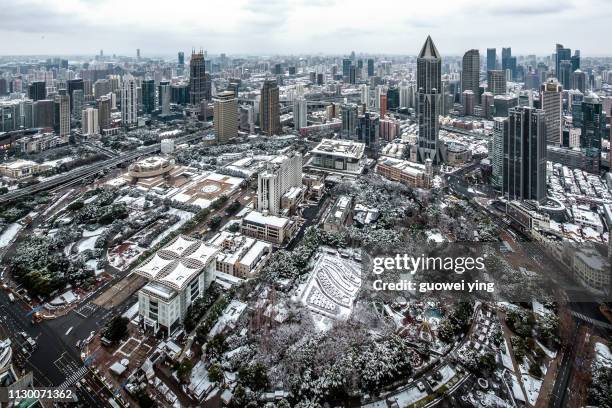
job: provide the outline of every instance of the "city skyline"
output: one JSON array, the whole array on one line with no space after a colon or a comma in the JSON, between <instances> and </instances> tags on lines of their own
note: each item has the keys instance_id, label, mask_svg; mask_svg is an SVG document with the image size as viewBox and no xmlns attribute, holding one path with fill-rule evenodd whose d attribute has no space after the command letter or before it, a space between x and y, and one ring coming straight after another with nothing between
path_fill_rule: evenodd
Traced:
<instances>
[{"instance_id":1,"label":"city skyline","mask_svg":"<svg viewBox=\"0 0 612 408\"><path fill-rule=\"evenodd\" d=\"M575 0L565 0L552 5L539 1L518 1L510 5L497 2L484 5L472 0L446 1L434 9L425 5L396 3L392 1L377 2L377 14L362 12L372 5L331 0L282 2L275 0L233 0L201 4L188 0L183 0L163 9L149 2L135 1L125 4L115 0L72 0L52 5L36 0L19 0L3 5L4 19L0 34L4 40L0 45L0 55L93 55L103 48L106 54L135 55L138 47L144 57L175 55L177 51L201 46L212 54L274 55L283 54L344 54L354 49L359 52L395 55L416 55L424 37L431 35L445 56L462 55L466 50L474 48L484 51L489 47L512 46L514 55L551 55L554 51L554 43L579 44L583 56L601 56L609 53L605 42L592 39L606 36L604 20L612 13L605 9L605 0L590 0L580 3ZM462 29L470 18L477 29L466 32ZM532 26L535 30L517 29L516 21L519 17L524 28Z\"/></svg>"}]
</instances>

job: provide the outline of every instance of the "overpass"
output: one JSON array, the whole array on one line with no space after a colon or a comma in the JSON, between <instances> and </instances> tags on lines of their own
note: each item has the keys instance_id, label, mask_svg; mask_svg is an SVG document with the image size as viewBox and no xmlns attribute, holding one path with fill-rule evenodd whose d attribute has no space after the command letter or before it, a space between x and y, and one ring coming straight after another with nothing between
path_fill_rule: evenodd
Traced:
<instances>
[{"instance_id":1,"label":"overpass","mask_svg":"<svg viewBox=\"0 0 612 408\"><path fill-rule=\"evenodd\" d=\"M12 201L30 195L66 184L80 178L85 178L94 174L100 171L114 167L120 164L134 160L139 157L160 151L160 142L146 147L99 162L77 168L55 177L42 182L9 192L0 196L0 204ZM204 132L198 132L198 133L182 136L175 139L175 143L179 144L196 140L203 138Z\"/></svg>"}]
</instances>

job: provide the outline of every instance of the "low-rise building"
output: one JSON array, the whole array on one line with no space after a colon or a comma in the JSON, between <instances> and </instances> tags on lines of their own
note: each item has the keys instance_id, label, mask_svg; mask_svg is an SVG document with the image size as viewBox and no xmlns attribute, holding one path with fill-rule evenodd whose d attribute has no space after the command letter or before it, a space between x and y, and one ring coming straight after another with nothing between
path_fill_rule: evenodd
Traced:
<instances>
[{"instance_id":1,"label":"low-rise building","mask_svg":"<svg viewBox=\"0 0 612 408\"><path fill-rule=\"evenodd\" d=\"M297 227L297 222L288 218L265 214L257 211L251 211L242 219L241 226L241 233L247 236L271 242L277 245L281 245L288 241Z\"/></svg>"},{"instance_id":2,"label":"low-rise building","mask_svg":"<svg viewBox=\"0 0 612 408\"><path fill-rule=\"evenodd\" d=\"M244 279L252 277L256 275L272 252L272 248L271 244L248 237L237 233L233 233L226 231L222 231L210 240L209 243L214 246L220 248L220 252L217 254L215 268L216 272L227 274Z\"/></svg>"},{"instance_id":3,"label":"low-rise building","mask_svg":"<svg viewBox=\"0 0 612 408\"><path fill-rule=\"evenodd\" d=\"M311 152L312 156L307 165L327 171L353 174L357 175L362 173L366 165L365 148L365 144L348 140L341 140L323 139Z\"/></svg>"},{"instance_id":4,"label":"low-rise building","mask_svg":"<svg viewBox=\"0 0 612 408\"><path fill-rule=\"evenodd\" d=\"M12 179L21 179L33 176L39 172L40 168L39 164L33 161L20 159L9 163L5 163L0 165L0 172L3 176L8 177Z\"/></svg>"},{"instance_id":5,"label":"low-rise building","mask_svg":"<svg viewBox=\"0 0 612 408\"><path fill-rule=\"evenodd\" d=\"M329 210L325 218L323 225L323 231L335 233L340 232L345 226L351 214L352 208L352 197L345 195L338 198L334 204Z\"/></svg>"},{"instance_id":6,"label":"low-rise building","mask_svg":"<svg viewBox=\"0 0 612 408\"><path fill-rule=\"evenodd\" d=\"M381 157L378 161L376 169L377 173L388 179L402 183L412 187L423 188L427 188L431 187L431 182L433 175L433 170L430 162L427 164L420 164L415 162L387 157Z\"/></svg>"}]
</instances>

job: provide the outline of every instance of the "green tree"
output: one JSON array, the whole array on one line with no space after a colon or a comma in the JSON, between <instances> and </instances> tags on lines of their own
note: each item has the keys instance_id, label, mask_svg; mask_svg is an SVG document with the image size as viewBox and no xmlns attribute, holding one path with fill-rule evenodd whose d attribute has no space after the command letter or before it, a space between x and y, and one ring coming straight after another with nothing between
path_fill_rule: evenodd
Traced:
<instances>
[{"instance_id":1,"label":"green tree","mask_svg":"<svg viewBox=\"0 0 612 408\"><path fill-rule=\"evenodd\" d=\"M129 320L128 318L117 315L111 319L104 332L104 337L114 343L122 339L127 333L127 331Z\"/></svg>"}]
</instances>

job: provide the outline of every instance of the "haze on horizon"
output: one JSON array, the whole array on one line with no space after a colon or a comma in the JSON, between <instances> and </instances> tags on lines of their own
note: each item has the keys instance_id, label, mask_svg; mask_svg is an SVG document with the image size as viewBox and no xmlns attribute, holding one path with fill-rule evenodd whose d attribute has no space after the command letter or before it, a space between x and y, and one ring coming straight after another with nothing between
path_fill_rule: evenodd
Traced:
<instances>
[{"instance_id":1,"label":"haze on horizon","mask_svg":"<svg viewBox=\"0 0 612 408\"><path fill-rule=\"evenodd\" d=\"M273 55L278 54L348 54L352 49L358 53L416 55L429 33L443 55L462 55L467 49L476 48L482 52L488 47L496 47L511 46L514 55L536 54L543 56L553 54L556 42L572 49L580 49L583 56L602 56L610 54L608 22L612 16L612 4L607 0L516 0L512 3L502 0L441 0L435 3L421 2L417 3L388 0L369 1L321 0L177 0L170 2L155 0L0 0L2 23L0 27L0 55L94 55L102 48L105 54L132 55L140 48L142 57L167 56L201 47L211 54Z\"/></svg>"}]
</instances>

